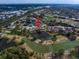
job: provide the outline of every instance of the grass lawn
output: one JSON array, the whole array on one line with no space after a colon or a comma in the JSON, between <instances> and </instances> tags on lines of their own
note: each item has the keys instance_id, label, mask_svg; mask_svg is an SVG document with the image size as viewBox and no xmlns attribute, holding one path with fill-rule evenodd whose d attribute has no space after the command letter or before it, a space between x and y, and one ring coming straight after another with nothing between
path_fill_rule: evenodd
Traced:
<instances>
[{"instance_id":1,"label":"grass lawn","mask_svg":"<svg viewBox=\"0 0 79 59\"><path fill-rule=\"evenodd\" d=\"M79 46L79 41L68 41L63 43L53 44L55 45L50 45L44 46L46 45L37 44L33 42L32 42L29 40L25 38L22 39L31 47L29 48L31 48L35 51L39 53L45 53L50 51L57 52L61 50L59 49L66 49L73 48L77 46Z\"/></svg>"}]
</instances>

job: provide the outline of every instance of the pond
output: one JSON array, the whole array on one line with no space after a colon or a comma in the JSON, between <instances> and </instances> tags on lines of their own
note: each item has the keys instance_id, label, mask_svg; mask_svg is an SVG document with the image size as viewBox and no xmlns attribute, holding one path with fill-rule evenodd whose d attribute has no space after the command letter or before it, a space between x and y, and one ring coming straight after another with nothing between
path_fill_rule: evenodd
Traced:
<instances>
[{"instance_id":1,"label":"pond","mask_svg":"<svg viewBox=\"0 0 79 59\"><path fill-rule=\"evenodd\" d=\"M45 40L51 40L51 35L50 35L46 32L44 31L39 32L41 33L32 33L33 36L38 39Z\"/></svg>"}]
</instances>

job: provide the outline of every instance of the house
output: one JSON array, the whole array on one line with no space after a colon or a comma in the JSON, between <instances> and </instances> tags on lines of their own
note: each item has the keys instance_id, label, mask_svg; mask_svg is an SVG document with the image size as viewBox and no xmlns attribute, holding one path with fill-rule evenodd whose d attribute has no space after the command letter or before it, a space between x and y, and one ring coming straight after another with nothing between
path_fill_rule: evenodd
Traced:
<instances>
[{"instance_id":1,"label":"house","mask_svg":"<svg viewBox=\"0 0 79 59\"><path fill-rule=\"evenodd\" d=\"M49 32L57 32L66 33L73 32L75 30L71 27L67 27L61 26L48 26L48 28L47 28Z\"/></svg>"},{"instance_id":2,"label":"house","mask_svg":"<svg viewBox=\"0 0 79 59\"><path fill-rule=\"evenodd\" d=\"M46 24L42 24L41 26L41 30L45 30L46 28Z\"/></svg>"},{"instance_id":3,"label":"house","mask_svg":"<svg viewBox=\"0 0 79 59\"><path fill-rule=\"evenodd\" d=\"M48 31L57 32L59 32L61 30L65 30L63 26L48 26Z\"/></svg>"},{"instance_id":4,"label":"house","mask_svg":"<svg viewBox=\"0 0 79 59\"><path fill-rule=\"evenodd\" d=\"M23 28L26 28L28 30L33 31L36 27L32 24L30 24L26 26L23 26Z\"/></svg>"}]
</instances>

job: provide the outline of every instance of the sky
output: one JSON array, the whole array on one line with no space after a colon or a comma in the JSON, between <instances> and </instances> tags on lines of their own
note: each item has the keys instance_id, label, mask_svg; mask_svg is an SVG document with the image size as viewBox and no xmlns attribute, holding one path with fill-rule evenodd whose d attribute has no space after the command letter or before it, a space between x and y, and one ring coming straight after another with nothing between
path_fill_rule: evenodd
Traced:
<instances>
[{"instance_id":1,"label":"sky","mask_svg":"<svg viewBox=\"0 0 79 59\"><path fill-rule=\"evenodd\" d=\"M23 3L21 4L26 3L26 4L29 3L41 3L45 4L43 3L48 4L79 4L79 0L0 0L0 4L18 4Z\"/></svg>"}]
</instances>

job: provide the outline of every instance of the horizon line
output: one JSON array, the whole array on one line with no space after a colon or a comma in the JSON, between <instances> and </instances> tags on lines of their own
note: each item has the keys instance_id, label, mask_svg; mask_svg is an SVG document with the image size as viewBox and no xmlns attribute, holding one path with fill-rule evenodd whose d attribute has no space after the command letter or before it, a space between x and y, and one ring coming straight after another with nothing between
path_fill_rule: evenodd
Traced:
<instances>
[{"instance_id":1,"label":"horizon line","mask_svg":"<svg viewBox=\"0 0 79 59\"><path fill-rule=\"evenodd\" d=\"M70 5L68 4L73 5L78 5L78 4L66 3L0 3L0 5L3 4L63 4Z\"/></svg>"}]
</instances>

